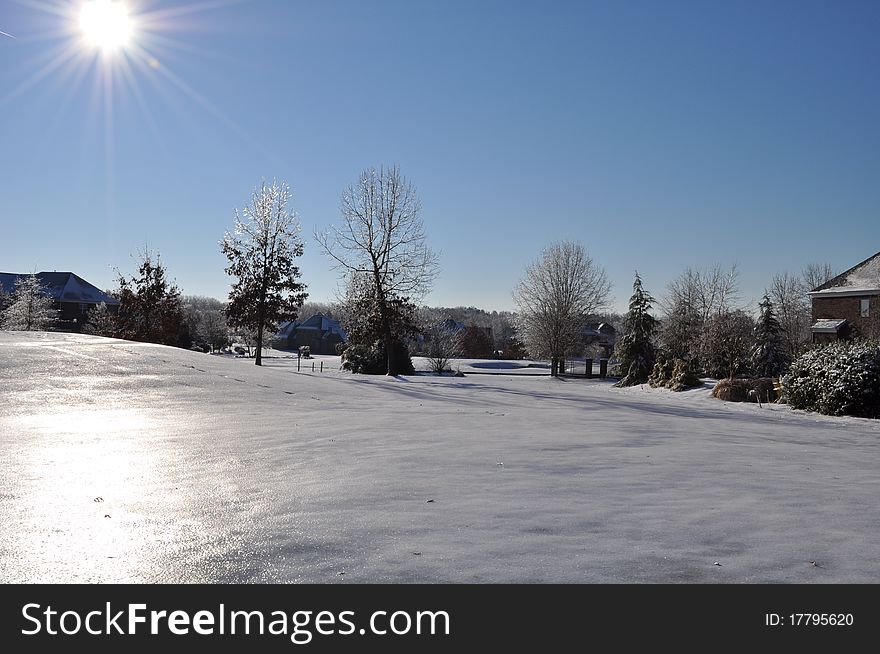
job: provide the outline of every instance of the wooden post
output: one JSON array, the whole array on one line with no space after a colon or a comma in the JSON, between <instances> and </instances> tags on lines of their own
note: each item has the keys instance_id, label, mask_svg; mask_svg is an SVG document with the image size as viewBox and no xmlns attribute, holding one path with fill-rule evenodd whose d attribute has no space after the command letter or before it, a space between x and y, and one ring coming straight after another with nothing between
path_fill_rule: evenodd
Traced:
<instances>
[{"instance_id":1,"label":"wooden post","mask_svg":"<svg viewBox=\"0 0 880 654\"><path fill-rule=\"evenodd\" d=\"M323 370L323 361L321 361L320 364L320 370L318 371L322 372Z\"/></svg>"},{"instance_id":2,"label":"wooden post","mask_svg":"<svg viewBox=\"0 0 880 654\"><path fill-rule=\"evenodd\" d=\"M599 377L604 379L607 375L608 359L603 358L599 360L600 368Z\"/></svg>"},{"instance_id":3,"label":"wooden post","mask_svg":"<svg viewBox=\"0 0 880 654\"><path fill-rule=\"evenodd\" d=\"M593 377L592 371L593 365L593 359L588 357L585 361L585 372L584 374L585 378L590 379Z\"/></svg>"},{"instance_id":4,"label":"wooden post","mask_svg":"<svg viewBox=\"0 0 880 654\"><path fill-rule=\"evenodd\" d=\"M300 369L301 361L301 357L298 357L297 364L297 370L299 373Z\"/></svg>"},{"instance_id":5,"label":"wooden post","mask_svg":"<svg viewBox=\"0 0 880 654\"><path fill-rule=\"evenodd\" d=\"M312 372L316 371L315 370L315 363L313 360L312 365Z\"/></svg>"}]
</instances>

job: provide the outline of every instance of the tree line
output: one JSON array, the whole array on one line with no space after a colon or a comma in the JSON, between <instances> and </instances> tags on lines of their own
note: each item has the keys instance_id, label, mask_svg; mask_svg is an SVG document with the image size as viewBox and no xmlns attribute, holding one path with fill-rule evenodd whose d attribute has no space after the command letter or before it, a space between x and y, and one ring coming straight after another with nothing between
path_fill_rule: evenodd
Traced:
<instances>
[{"instance_id":1,"label":"tree line","mask_svg":"<svg viewBox=\"0 0 880 654\"><path fill-rule=\"evenodd\" d=\"M342 364L352 370L397 374L412 371L411 351L431 357L439 371L457 357L548 358L553 376L560 372L564 358L585 353L584 328L588 322L610 322L618 331L617 354L625 384L649 378L659 358L690 371L715 376L740 374L750 369L771 375L791 360L809 341L810 307L806 292L835 274L826 264L811 264L800 274L775 274L760 305L758 324L739 303L737 266L685 270L668 285L656 319L651 312L656 301L643 288L639 274L626 316L610 314L611 288L605 271L579 243L565 241L549 245L525 270L513 293L516 312L486 312L473 307L429 308L421 305L439 271L439 254L429 248L417 190L395 167L368 168L341 194L339 222L326 231L314 234L315 241L342 278L342 293L334 304L311 303L296 260L305 248L290 186L283 182L263 182L253 192L248 204L234 212L232 229L226 232L219 244L228 264L224 271L233 279L227 301L184 295L168 275L159 253L140 252L135 273L128 276L117 270L116 288L109 292L120 302L116 310L101 304L89 314L84 332L190 348L193 341L215 350L234 341L255 348L255 363L260 366L264 343L270 342L283 322L295 320L302 311L320 311L340 320L349 336ZM22 279L11 296L0 293L0 321L5 329L44 329L52 323L54 310L35 276Z\"/></svg>"}]
</instances>

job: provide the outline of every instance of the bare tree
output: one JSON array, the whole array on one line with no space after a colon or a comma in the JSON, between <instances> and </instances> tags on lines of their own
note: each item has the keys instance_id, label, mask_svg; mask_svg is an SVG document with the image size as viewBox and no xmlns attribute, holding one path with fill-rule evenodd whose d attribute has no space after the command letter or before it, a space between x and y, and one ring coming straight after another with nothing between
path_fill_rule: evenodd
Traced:
<instances>
[{"instance_id":1,"label":"bare tree","mask_svg":"<svg viewBox=\"0 0 880 654\"><path fill-rule=\"evenodd\" d=\"M387 360L387 374L394 376L398 371L394 353L396 306L420 299L426 294L438 272L438 256L426 246L426 235L420 216L421 206L414 186L401 175L397 167L364 170L356 184L344 190L340 204L342 224L322 234L316 234L316 239L337 268L349 275L366 275L372 287L371 300L380 324Z\"/></svg>"},{"instance_id":2,"label":"bare tree","mask_svg":"<svg viewBox=\"0 0 880 654\"><path fill-rule=\"evenodd\" d=\"M445 320L431 322L423 327L421 331L427 341L425 345L428 364L431 371L440 374L449 370L452 360L460 357L460 334L454 327L454 321Z\"/></svg>"},{"instance_id":3,"label":"bare tree","mask_svg":"<svg viewBox=\"0 0 880 654\"><path fill-rule=\"evenodd\" d=\"M534 356L548 356L551 361L551 375L556 376L563 358L580 340L583 326L588 316L607 306L610 296L610 284L603 269L588 256L582 245L571 242L560 242L548 246L539 258L527 267L524 278L520 281L513 293L514 300L518 307L520 333L530 353Z\"/></svg>"},{"instance_id":4,"label":"bare tree","mask_svg":"<svg viewBox=\"0 0 880 654\"><path fill-rule=\"evenodd\" d=\"M256 349L255 364L260 365L265 331L275 334L278 329L278 322L297 318L297 310L306 298L305 285L296 281L300 276L299 268L293 264L294 259L303 254L303 244L299 236L300 226L296 212L287 208L292 196L287 183L264 183L253 191L251 202L240 212L235 210L235 228L233 233L226 232L220 248L230 262L225 272L237 278L229 294L229 302L225 310L228 324L234 328L246 328L254 332Z\"/></svg>"},{"instance_id":5,"label":"bare tree","mask_svg":"<svg viewBox=\"0 0 880 654\"><path fill-rule=\"evenodd\" d=\"M668 284L664 302L665 314L661 341L665 350L671 356L702 365L707 357L710 337L707 326L712 319L733 311L739 298L737 265L733 263L728 269L717 263L703 270L688 268Z\"/></svg>"},{"instance_id":6,"label":"bare tree","mask_svg":"<svg viewBox=\"0 0 880 654\"><path fill-rule=\"evenodd\" d=\"M783 348L790 359L794 358L809 340L810 336L811 309L806 282L801 278L784 271L783 273L774 275L768 292L777 316Z\"/></svg>"},{"instance_id":7,"label":"bare tree","mask_svg":"<svg viewBox=\"0 0 880 654\"><path fill-rule=\"evenodd\" d=\"M806 291L809 292L825 283L837 275L836 271L829 263L814 263L807 264L802 272L802 278Z\"/></svg>"}]
</instances>

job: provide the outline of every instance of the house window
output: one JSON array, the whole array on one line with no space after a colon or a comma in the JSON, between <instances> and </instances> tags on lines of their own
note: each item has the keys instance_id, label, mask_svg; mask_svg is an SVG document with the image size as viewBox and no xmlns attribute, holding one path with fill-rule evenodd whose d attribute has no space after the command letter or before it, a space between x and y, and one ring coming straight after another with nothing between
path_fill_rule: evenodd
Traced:
<instances>
[{"instance_id":1,"label":"house window","mask_svg":"<svg viewBox=\"0 0 880 654\"><path fill-rule=\"evenodd\" d=\"M92 305L85 303L80 303L80 315L81 315L85 316L92 307Z\"/></svg>"},{"instance_id":2,"label":"house window","mask_svg":"<svg viewBox=\"0 0 880 654\"><path fill-rule=\"evenodd\" d=\"M870 299L861 299L860 303L861 317L865 318L869 317L870 305Z\"/></svg>"}]
</instances>

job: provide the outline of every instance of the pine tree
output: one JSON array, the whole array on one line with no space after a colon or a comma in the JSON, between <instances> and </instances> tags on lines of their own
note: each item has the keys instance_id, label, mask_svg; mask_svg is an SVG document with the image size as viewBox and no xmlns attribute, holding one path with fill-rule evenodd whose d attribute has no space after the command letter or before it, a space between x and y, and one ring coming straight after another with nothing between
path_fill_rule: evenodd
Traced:
<instances>
[{"instance_id":1,"label":"pine tree","mask_svg":"<svg viewBox=\"0 0 880 654\"><path fill-rule=\"evenodd\" d=\"M643 290L640 276L636 273L633 289L633 294L630 299L628 312L624 319L624 335L617 345L617 354L620 360L621 369L625 375L616 385L620 387L631 386L647 382L652 371L655 361L655 353L653 338L658 326L658 321L649 313L655 299Z\"/></svg>"},{"instance_id":2,"label":"pine tree","mask_svg":"<svg viewBox=\"0 0 880 654\"><path fill-rule=\"evenodd\" d=\"M229 302L225 310L228 324L233 328L246 328L254 332L256 339L255 365L262 365L262 349L265 333L274 334L279 330L279 322L295 320L300 306L308 296L305 285L297 281L301 274L299 268L294 265L294 259L303 254L303 244L299 236L300 226L295 212L287 208L291 193L288 184L274 182L270 185L265 183L253 191L251 202L239 213L236 209L234 233L227 232L221 244L221 250L230 262L225 273L237 278L229 294Z\"/></svg>"},{"instance_id":3,"label":"pine tree","mask_svg":"<svg viewBox=\"0 0 880 654\"><path fill-rule=\"evenodd\" d=\"M4 329L16 331L41 331L47 329L57 318L58 312L55 308L53 299L47 295L46 290L35 274L20 277L16 282L11 303L2 311L2 324Z\"/></svg>"},{"instance_id":4,"label":"pine tree","mask_svg":"<svg viewBox=\"0 0 880 654\"><path fill-rule=\"evenodd\" d=\"M768 295L766 292L759 304L760 315L754 329L754 347L751 354L752 365L757 375L761 377L778 377L785 369L787 363L781 336L781 328Z\"/></svg>"},{"instance_id":5,"label":"pine tree","mask_svg":"<svg viewBox=\"0 0 880 654\"><path fill-rule=\"evenodd\" d=\"M108 337L116 336L116 316L110 312L105 302L101 302L94 308L89 311L86 324L82 328L82 333Z\"/></svg>"},{"instance_id":6,"label":"pine tree","mask_svg":"<svg viewBox=\"0 0 880 654\"><path fill-rule=\"evenodd\" d=\"M189 347L189 340L185 323L180 291L176 285L166 280L166 269L161 262L160 255L145 250L140 256L140 263L136 275L129 279L118 273L118 289L114 292L120 302L116 322L116 332L119 337L130 340L176 346Z\"/></svg>"}]
</instances>

